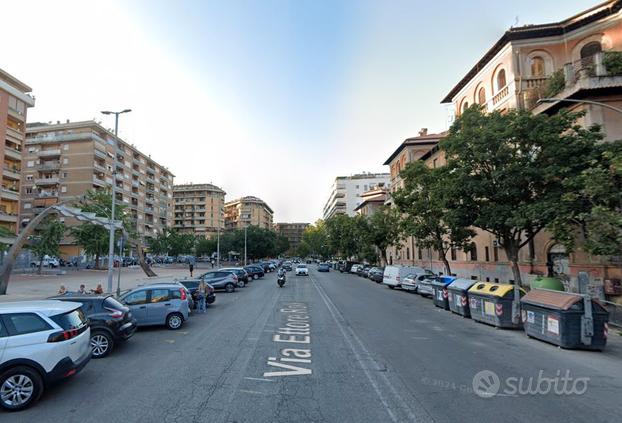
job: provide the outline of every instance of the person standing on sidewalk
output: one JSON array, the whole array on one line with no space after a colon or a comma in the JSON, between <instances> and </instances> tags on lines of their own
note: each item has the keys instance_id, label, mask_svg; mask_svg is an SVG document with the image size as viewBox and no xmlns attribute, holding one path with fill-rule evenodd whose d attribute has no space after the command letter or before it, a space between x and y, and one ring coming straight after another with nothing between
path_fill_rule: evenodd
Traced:
<instances>
[{"instance_id":1,"label":"person standing on sidewalk","mask_svg":"<svg viewBox=\"0 0 622 423\"><path fill-rule=\"evenodd\" d=\"M206 285L205 283L202 279L197 289L198 299L198 312L203 313L207 312L206 311Z\"/></svg>"},{"instance_id":2,"label":"person standing on sidewalk","mask_svg":"<svg viewBox=\"0 0 622 423\"><path fill-rule=\"evenodd\" d=\"M189 256L188 259L188 263L189 267L190 277L193 277L193 272L196 261L194 256Z\"/></svg>"}]
</instances>

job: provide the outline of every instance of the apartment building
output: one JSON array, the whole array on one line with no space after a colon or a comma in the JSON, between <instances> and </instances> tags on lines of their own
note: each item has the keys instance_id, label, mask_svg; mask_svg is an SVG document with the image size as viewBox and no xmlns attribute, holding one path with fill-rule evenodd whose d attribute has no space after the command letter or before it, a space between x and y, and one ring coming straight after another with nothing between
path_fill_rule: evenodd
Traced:
<instances>
[{"instance_id":1,"label":"apartment building","mask_svg":"<svg viewBox=\"0 0 622 423\"><path fill-rule=\"evenodd\" d=\"M387 202L388 196L388 189L384 187L377 187L372 189L361 194L361 202L355 209L355 213L359 215L366 216L370 216L374 214L381 207Z\"/></svg>"},{"instance_id":2,"label":"apartment building","mask_svg":"<svg viewBox=\"0 0 622 423\"><path fill-rule=\"evenodd\" d=\"M32 90L30 87L4 71L0 68L0 137L3 141L0 148L2 181L0 192L0 225L15 235L19 230L20 196L22 161L22 151L25 139L27 109L34 106L35 102L34 98L29 94ZM0 239L4 243L12 243L12 238Z\"/></svg>"},{"instance_id":3,"label":"apartment building","mask_svg":"<svg viewBox=\"0 0 622 423\"><path fill-rule=\"evenodd\" d=\"M505 33L443 99L441 103L452 103L457 117L471 104L477 103L489 111L502 111L515 108L528 110L534 113L555 113L562 107L586 112L581 124L588 125L596 123L601 124L608 140L622 139L622 120L618 113L596 104L582 103L568 103L557 100L545 103L536 102L542 98L598 101L622 109L622 76L606 66L608 55L622 52L622 0L605 2L560 22L512 28ZM529 281L536 273L545 274L550 270L575 285L578 272L588 272L592 281L622 277L619 263L610 263L606 257L590 256L579 248L571 253L552 239L549 233L543 231L527 246L519 252L519 265L523 281ZM453 272L461 277L495 281L510 281L514 278L506 255L493 235L477 229L471 252L452 250L447 254ZM389 259L396 263L421 265L443 273L443 264L437 252L417 246L415 240L409 239L389 253ZM444 154L436 145L417 157L431 167L442 166L445 162ZM391 167L392 178L397 170L397 159L385 162Z\"/></svg>"},{"instance_id":4,"label":"apartment building","mask_svg":"<svg viewBox=\"0 0 622 423\"><path fill-rule=\"evenodd\" d=\"M338 214L345 214L350 216L354 216L356 207L362 203L361 194L376 187L389 187L390 183L390 175L387 173L362 173L350 176L340 176L336 178L331 188L331 192L323 210L323 215L324 221L329 218Z\"/></svg>"},{"instance_id":5,"label":"apartment building","mask_svg":"<svg viewBox=\"0 0 622 423\"><path fill-rule=\"evenodd\" d=\"M300 244L305 229L311 224L307 223L288 223L280 222L274 224L274 228L277 233L287 238L289 242L289 249L291 252L295 252Z\"/></svg>"},{"instance_id":6,"label":"apartment building","mask_svg":"<svg viewBox=\"0 0 622 423\"><path fill-rule=\"evenodd\" d=\"M224 190L212 184L184 184L173 186L174 214L174 224L173 228L180 232L185 233L193 234L199 237L207 238L216 234L219 229L224 231L225 225L224 212L225 196L226 194Z\"/></svg>"},{"instance_id":7,"label":"apartment building","mask_svg":"<svg viewBox=\"0 0 622 423\"><path fill-rule=\"evenodd\" d=\"M173 174L132 145L120 139L115 143L114 135L95 121L68 122L64 123L32 123L27 126L22 175L22 225L50 205L82 196L89 190L110 188L112 184L116 184L116 201L125 207L139 236L147 240L173 224ZM79 254L79 247L71 244L70 239L63 249L64 254Z\"/></svg>"},{"instance_id":8,"label":"apartment building","mask_svg":"<svg viewBox=\"0 0 622 423\"><path fill-rule=\"evenodd\" d=\"M247 196L225 203L224 207L225 221L225 229L241 229L247 226L252 225L267 229L273 229L273 210L264 201L259 198L251 196Z\"/></svg>"}]
</instances>

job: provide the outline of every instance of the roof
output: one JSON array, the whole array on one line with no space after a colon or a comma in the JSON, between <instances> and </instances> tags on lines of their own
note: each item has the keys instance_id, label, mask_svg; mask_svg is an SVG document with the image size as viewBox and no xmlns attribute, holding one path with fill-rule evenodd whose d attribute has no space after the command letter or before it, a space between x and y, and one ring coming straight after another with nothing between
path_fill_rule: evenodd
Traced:
<instances>
[{"instance_id":1,"label":"roof","mask_svg":"<svg viewBox=\"0 0 622 423\"><path fill-rule=\"evenodd\" d=\"M400 145L389 157L384 163L384 165L388 165L400 154L402 150L408 146L428 146L431 148L438 144L438 141L446 135L446 132L442 132L435 134L429 134L421 136L408 138L403 141Z\"/></svg>"},{"instance_id":2,"label":"roof","mask_svg":"<svg viewBox=\"0 0 622 423\"><path fill-rule=\"evenodd\" d=\"M173 193L178 192L208 191L216 192L226 194L223 189L215 185L209 183L199 184L194 184L177 184L173 186Z\"/></svg>"},{"instance_id":3,"label":"roof","mask_svg":"<svg viewBox=\"0 0 622 423\"><path fill-rule=\"evenodd\" d=\"M16 78L4 70L0 69L0 79L4 80L18 90L24 93L28 93L32 91L32 88L27 85Z\"/></svg>"},{"instance_id":4,"label":"roof","mask_svg":"<svg viewBox=\"0 0 622 423\"><path fill-rule=\"evenodd\" d=\"M270 213L273 213L273 210L268 206L266 202L257 197L251 196L247 196L234 200L225 203L225 207L228 207L234 205L238 203L243 203L243 202L260 204L264 206Z\"/></svg>"},{"instance_id":5,"label":"roof","mask_svg":"<svg viewBox=\"0 0 622 423\"><path fill-rule=\"evenodd\" d=\"M35 301L24 301L4 303L0 303L0 312L37 312L45 315L46 316L51 316L68 312L76 309L82 306L80 303L54 300L39 300Z\"/></svg>"},{"instance_id":6,"label":"roof","mask_svg":"<svg viewBox=\"0 0 622 423\"><path fill-rule=\"evenodd\" d=\"M520 302L543 306L549 308L564 310L568 310L573 305L583 299L582 296L575 294L558 291L554 291L539 289L533 289L523 297Z\"/></svg>"},{"instance_id":7,"label":"roof","mask_svg":"<svg viewBox=\"0 0 622 423\"><path fill-rule=\"evenodd\" d=\"M617 13L622 9L622 0L610 0L595 6L571 17L559 22L534 25L527 25L508 29L497 41L445 97L440 103L450 103L453 99L483 67L487 65L498 52L509 42L514 41L536 38L556 36L562 35Z\"/></svg>"}]
</instances>

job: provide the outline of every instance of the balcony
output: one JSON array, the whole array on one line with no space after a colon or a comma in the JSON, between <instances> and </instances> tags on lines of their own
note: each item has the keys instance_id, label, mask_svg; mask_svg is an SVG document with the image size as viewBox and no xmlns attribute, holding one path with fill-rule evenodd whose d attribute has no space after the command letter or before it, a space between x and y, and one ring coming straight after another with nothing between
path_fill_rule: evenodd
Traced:
<instances>
[{"instance_id":1,"label":"balcony","mask_svg":"<svg viewBox=\"0 0 622 423\"><path fill-rule=\"evenodd\" d=\"M56 170L60 169L61 163L60 161L47 161L37 165L37 170L42 171L47 171Z\"/></svg>"},{"instance_id":2,"label":"balcony","mask_svg":"<svg viewBox=\"0 0 622 423\"><path fill-rule=\"evenodd\" d=\"M20 169L16 168L6 167L6 165L3 169L3 176L10 180L14 180L19 181L21 177L20 173Z\"/></svg>"},{"instance_id":3,"label":"balcony","mask_svg":"<svg viewBox=\"0 0 622 423\"><path fill-rule=\"evenodd\" d=\"M19 199L19 193L15 188L11 188L3 186L0 190L0 197L4 199L16 201L20 200Z\"/></svg>"},{"instance_id":4,"label":"balcony","mask_svg":"<svg viewBox=\"0 0 622 423\"><path fill-rule=\"evenodd\" d=\"M493 96L492 101L493 106L500 102L506 97L508 96L509 92L509 87L507 84L505 87L501 89L498 93Z\"/></svg>"},{"instance_id":5,"label":"balcony","mask_svg":"<svg viewBox=\"0 0 622 423\"><path fill-rule=\"evenodd\" d=\"M105 160L108 156L106 152L96 149L94 151L94 155L97 157Z\"/></svg>"},{"instance_id":6,"label":"balcony","mask_svg":"<svg viewBox=\"0 0 622 423\"><path fill-rule=\"evenodd\" d=\"M22 155L21 151L5 146L5 157L10 158L14 160L21 161L22 159Z\"/></svg>"},{"instance_id":7,"label":"balcony","mask_svg":"<svg viewBox=\"0 0 622 423\"><path fill-rule=\"evenodd\" d=\"M43 158L45 158L60 157L61 153L61 149L51 149L47 150L41 150L36 153L38 157Z\"/></svg>"},{"instance_id":8,"label":"balcony","mask_svg":"<svg viewBox=\"0 0 622 423\"><path fill-rule=\"evenodd\" d=\"M4 212L5 211L0 211L0 222L15 223L17 223L18 218L17 214Z\"/></svg>"},{"instance_id":9,"label":"balcony","mask_svg":"<svg viewBox=\"0 0 622 423\"><path fill-rule=\"evenodd\" d=\"M8 126L6 128L6 136L18 143L22 143L21 142L24 138L24 134L21 132L15 129Z\"/></svg>"},{"instance_id":10,"label":"balcony","mask_svg":"<svg viewBox=\"0 0 622 423\"><path fill-rule=\"evenodd\" d=\"M39 186L50 186L59 184L59 177L55 177L43 178L39 178L35 179L35 184Z\"/></svg>"},{"instance_id":11,"label":"balcony","mask_svg":"<svg viewBox=\"0 0 622 423\"><path fill-rule=\"evenodd\" d=\"M58 196L58 192L53 190L49 191L42 191L36 194L35 197L36 198L57 198Z\"/></svg>"},{"instance_id":12,"label":"balcony","mask_svg":"<svg viewBox=\"0 0 622 423\"><path fill-rule=\"evenodd\" d=\"M98 177L94 175L93 178L93 184L101 187L105 187L106 186L106 182Z\"/></svg>"},{"instance_id":13,"label":"balcony","mask_svg":"<svg viewBox=\"0 0 622 423\"><path fill-rule=\"evenodd\" d=\"M148 168L147 166L146 171L148 174L152 174L155 175L155 168L149 167Z\"/></svg>"}]
</instances>

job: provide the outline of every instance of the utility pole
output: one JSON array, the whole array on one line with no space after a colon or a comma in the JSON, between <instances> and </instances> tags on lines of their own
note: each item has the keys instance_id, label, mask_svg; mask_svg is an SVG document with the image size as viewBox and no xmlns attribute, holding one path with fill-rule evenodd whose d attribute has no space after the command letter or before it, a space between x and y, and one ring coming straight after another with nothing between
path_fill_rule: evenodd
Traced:
<instances>
[{"instance_id":1,"label":"utility pole","mask_svg":"<svg viewBox=\"0 0 622 423\"><path fill-rule=\"evenodd\" d=\"M111 213L109 222L110 226L109 239L108 263L107 282L107 292L112 294L113 286L114 244L115 227L114 229L113 223L115 215L116 191L116 174L117 160L118 138L118 118L120 114L131 112L131 109L126 109L119 112L103 111L100 113L107 115L115 114L114 145L112 181L111 206Z\"/></svg>"},{"instance_id":2,"label":"utility pole","mask_svg":"<svg viewBox=\"0 0 622 423\"><path fill-rule=\"evenodd\" d=\"M247 264L247 229L248 225L245 225L244 230L244 266L248 265Z\"/></svg>"}]
</instances>

